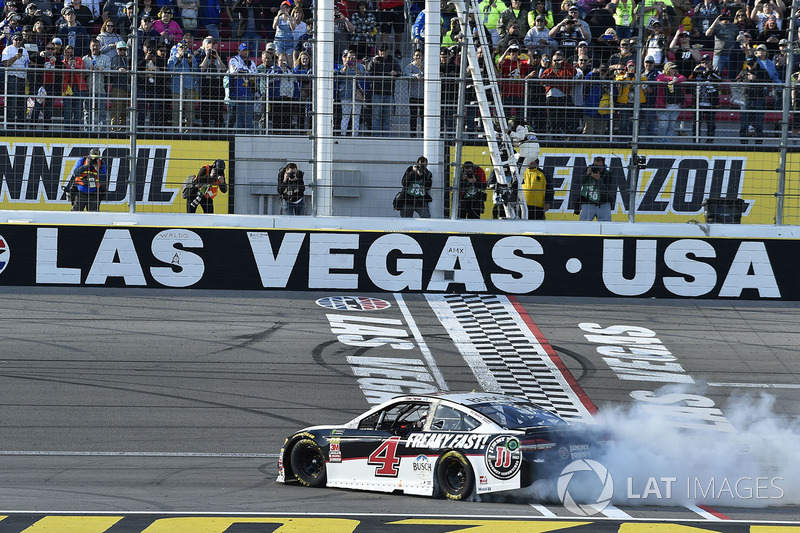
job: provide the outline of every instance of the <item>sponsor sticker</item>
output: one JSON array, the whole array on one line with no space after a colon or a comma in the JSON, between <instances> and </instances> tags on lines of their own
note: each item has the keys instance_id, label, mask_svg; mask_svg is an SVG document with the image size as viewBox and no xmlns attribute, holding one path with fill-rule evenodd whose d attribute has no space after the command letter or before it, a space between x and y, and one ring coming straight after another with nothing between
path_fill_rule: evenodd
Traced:
<instances>
[{"instance_id":1,"label":"sponsor sticker","mask_svg":"<svg viewBox=\"0 0 800 533\"><path fill-rule=\"evenodd\" d=\"M513 478L520 470L522 459L519 440L515 437L511 436L499 436L492 440L487 447L485 455L485 461L487 468L492 475L498 479L505 480Z\"/></svg>"},{"instance_id":2,"label":"sponsor sticker","mask_svg":"<svg viewBox=\"0 0 800 533\"><path fill-rule=\"evenodd\" d=\"M329 463L341 463L342 461L340 447L340 438L330 438L329 441Z\"/></svg>"},{"instance_id":3,"label":"sponsor sticker","mask_svg":"<svg viewBox=\"0 0 800 533\"><path fill-rule=\"evenodd\" d=\"M487 476L483 475L479 476L479 483L483 485L488 484L488 480Z\"/></svg>"},{"instance_id":4,"label":"sponsor sticker","mask_svg":"<svg viewBox=\"0 0 800 533\"><path fill-rule=\"evenodd\" d=\"M424 481L430 479L432 476L432 464L428 457L424 455L418 455L415 459L412 466L414 472L418 478Z\"/></svg>"},{"instance_id":5,"label":"sponsor sticker","mask_svg":"<svg viewBox=\"0 0 800 533\"><path fill-rule=\"evenodd\" d=\"M376 298L366 297L335 296L333 297L326 297L316 300L316 304L325 308L342 311L367 311L382 310L391 307L391 303L385 300Z\"/></svg>"},{"instance_id":6,"label":"sponsor sticker","mask_svg":"<svg viewBox=\"0 0 800 533\"><path fill-rule=\"evenodd\" d=\"M0 235L0 274L5 269L9 262L10 256L10 250L6 240Z\"/></svg>"}]
</instances>

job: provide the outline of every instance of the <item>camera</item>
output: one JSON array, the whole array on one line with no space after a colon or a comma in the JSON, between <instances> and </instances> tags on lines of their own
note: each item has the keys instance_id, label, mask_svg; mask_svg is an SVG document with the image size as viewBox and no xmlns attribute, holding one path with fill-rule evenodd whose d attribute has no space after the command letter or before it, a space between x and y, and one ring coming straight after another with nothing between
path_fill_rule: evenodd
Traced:
<instances>
[{"instance_id":1,"label":"camera","mask_svg":"<svg viewBox=\"0 0 800 533\"><path fill-rule=\"evenodd\" d=\"M191 203L192 208L197 208L202 200L203 198L203 194L199 193L196 197Z\"/></svg>"},{"instance_id":2,"label":"camera","mask_svg":"<svg viewBox=\"0 0 800 533\"><path fill-rule=\"evenodd\" d=\"M590 172L593 174L598 173L602 172L601 171L599 167L595 165L592 165L590 168Z\"/></svg>"}]
</instances>

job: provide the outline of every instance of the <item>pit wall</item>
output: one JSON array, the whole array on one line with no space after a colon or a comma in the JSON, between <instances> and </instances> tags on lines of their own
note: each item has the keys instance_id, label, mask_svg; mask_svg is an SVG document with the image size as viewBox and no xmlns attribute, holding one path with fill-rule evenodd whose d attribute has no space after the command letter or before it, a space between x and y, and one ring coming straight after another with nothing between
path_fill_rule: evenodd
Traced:
<instances>
[{"instance_id":1,"label":"pit wall","mask_svg":"<svg viewBox=\"0 0 800 533\"><path fill-rule=\"evenodd\" d=\"M800 257L800 229L784 226L506 221L454 221L384 218L376 231L375 219L225 215L78 213L0 211L0 286L56 286L276 290L431 292L479 292L558 296L755 299L760 300L800 300L800 285L796 281L796 257Z\"/></svg>"}]
</instances>

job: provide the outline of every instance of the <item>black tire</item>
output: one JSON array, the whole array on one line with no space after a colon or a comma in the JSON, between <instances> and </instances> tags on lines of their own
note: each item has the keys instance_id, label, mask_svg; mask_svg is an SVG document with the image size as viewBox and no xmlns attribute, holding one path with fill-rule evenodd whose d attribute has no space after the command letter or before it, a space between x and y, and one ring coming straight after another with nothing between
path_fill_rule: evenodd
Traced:
<instances>
[{"instance_id":1,"label":"black tire","mask_svg":"<svg viewBox=\"0 0 800 533\"><path fill-rule=\"evenodd\" d=\"M306 486L313 487L321 487L325 486L327 478L325 456L317 443L310 439L304 439L297 442L292 448L290 458L290 462L293 473L298 482Z\"/></svg>"},{"instance_id":2,"label":"black tire","mask_svg":"<svg viewBox=\"0 0 800 533\"><path fill-rule=\"evenodd\" d=\"M439 495L454 500L460 500L468 498L472 493L474 485L474 474L468 461L464 455L455 451L449 451L442 455L437 465L436 474L437 487Z\"/></svg>"}]
</instances>

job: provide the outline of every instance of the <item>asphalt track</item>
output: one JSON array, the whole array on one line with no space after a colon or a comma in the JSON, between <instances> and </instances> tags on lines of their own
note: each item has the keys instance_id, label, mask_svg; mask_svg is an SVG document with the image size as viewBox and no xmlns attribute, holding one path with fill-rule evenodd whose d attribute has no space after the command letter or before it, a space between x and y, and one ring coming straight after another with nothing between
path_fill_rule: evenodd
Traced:
<instances>
[{"instance_id":1,"label":"asphalt track","mask_svg":"<svg viewBox=\"0 0 800 533\"><path fill-rule=\"evenodd\" d=\"M286 435L304 426L345 421L369 407L347 355L388 355L375 348L347 346L338 339L328 315L348 314L320 306L315 302L334 293L238 292L1 288L0 391L3 412L0 439L0 516L0 533L52 531L110 532L135 531L239 532L260 531L459 531L472 525L471 531L636 531L656 523L658 531L679 531L688 526L710 531L789 531L800 526L798 502L770 502L769 507L612 506L592 518L579 518L558 503L485 501L455 503L418 497L328 489L310 489L276 483L276 455ZM634 389L654 390L662 384L625 380L600 355L579 324L632 325L651 329L677 362L704 396L722 408L732 395L769 393L774 400L769 416L784 425L800 420L800 305L793 303L518 298L516 307L548 342L585 395L585 402L600 409L631 404ZM415 346L414 351L451 390L480 390L481 384L424 295L356 294L387 300L391 307L372 314L393 322Z\"/></svg>"}]
</instances>

